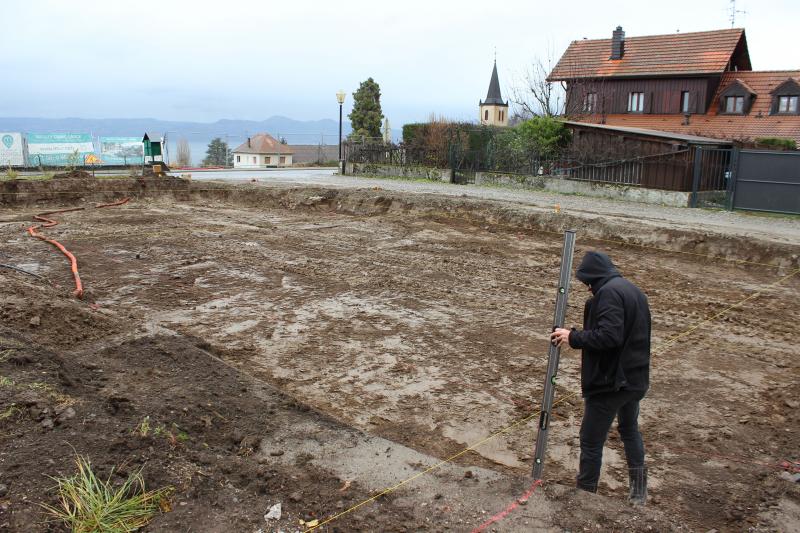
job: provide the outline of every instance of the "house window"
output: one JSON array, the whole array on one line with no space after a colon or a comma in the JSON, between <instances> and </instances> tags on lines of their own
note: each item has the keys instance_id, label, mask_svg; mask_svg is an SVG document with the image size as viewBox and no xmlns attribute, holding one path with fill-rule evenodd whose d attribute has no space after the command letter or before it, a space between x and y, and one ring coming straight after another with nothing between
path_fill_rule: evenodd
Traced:
<instances>
[{"instance_id":1,"label":"house window","mask_svg":"<svg viewBox=\"0 0 800 533\"><path fill-rule=\"evenodd\" d=\"M681 113L690 113L690 95L689 91L681 91Z\"/></svg>"},{"instance_id":2,"label":"house window","mask_svg":"<svg viewBox=\"0 0 800 533\"><path fill-rule=\"evenodd\" d=\"M255 164L257 163L257 159L256 156L253 156L252 159L252 163Z\"/></svg>"},{"instance_id":3,"label":"house window","mask_svg":"<svg viewBox=\"0 0 800 533\"><path fill-rule=\"evenodd\" d=\"M628 108L628 112L643 112L644 108L644 92L629 92Z\"/></svg>"},{"instance_id":4,"label":"house window","mask_svg":"<svg viewBox=\"0 0 800 533\"><path fill-rule=\"evenodd\" d=\"M280 156L279 162L281 163L279 164L285 164L286 162L286 157L284 156Z\"/></svg>"},{"instance_id":5,"label":"house window","mask_svg":"<svg viewBox=\"0 0 800 533\"><path fill-rule=\"evenodd\" d=\"M742 114L744 110L744 96L727 96L725 102L725 113L738 114Z\"/></svg>"},{"instance_id":6,"label":"house window","mask_svg":"<svg viewBox=\"0 0 800 533\"><path fill-rule=\"evenodd\" d=\"M594 113L596 109L597 94L593 92L585 94L583 105L583 112L588 113Z\"/></svg>"},{"instance_id":7,"label":"house window","mask_svg":"<svg viewBox=\"0 0 800 533\"><path fill-rule=\"evenodd\" d=\"M488 110L485 110L484 116L484 120L487 121L488 121L488 117L489 113Z\"/></svg>"},{"instance_id":8,"label":"house window","mask_svg":"<svg viewBox=\"0 0 800 533\"><path fill-rule=\"evenodd\" d=\"M795 95L790 96L778 96L778 106L777 111L778 113L797 114L798 112L798 101L799 97Z\"/></svg>"},{"instance_id":9,"label":"house window","mask_svg":"<svg viewBox=\"0 0 800 533\"><path fill-rule=\"evenodd\" d=\"M265 156L264 159L264 163L266 164L270 164L270 156Z\"/></svg>"},{"instance_id":10,"label":"house window","mask_svg":"<svg viewBox=\"0 0 800 533\"><path fill-rule=\"evenodd\" d=\"M236 161L237 163L241 162L241 156L239 155L236 156Z\"/></svg>"}]
</instances>

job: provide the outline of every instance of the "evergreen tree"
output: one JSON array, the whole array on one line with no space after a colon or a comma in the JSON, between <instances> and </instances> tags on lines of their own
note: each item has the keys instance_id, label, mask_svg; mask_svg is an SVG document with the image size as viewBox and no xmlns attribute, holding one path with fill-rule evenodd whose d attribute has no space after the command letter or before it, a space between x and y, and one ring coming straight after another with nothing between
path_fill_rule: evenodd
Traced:
<instances>
[{"instance_id":1,"label":"evergreen tree","mask_svg":"<svg viewBox=\"0 0 800 533\"><path fill-rule=\"evenodd\" d=\"M383 117L380 101L380 87L371 77L361 83L357 91L353 93L354 102L352 111L348 116L350 119L353 132L350 137L373 138L382 138L381 128Z\"/></svg>"},{"instance_id":2,"label":"evergreen tree","mask_svg":"<svg viewBox=\"0 0 800 533\"><path fill-rule=\"evenodd\" d=\"M206 167L219 166L229 167L233 166L233 156L228 147L227 143L218 137L211 140L208 146L205 159L203 161L202 165Z\"/></svg>"}]
</instances>

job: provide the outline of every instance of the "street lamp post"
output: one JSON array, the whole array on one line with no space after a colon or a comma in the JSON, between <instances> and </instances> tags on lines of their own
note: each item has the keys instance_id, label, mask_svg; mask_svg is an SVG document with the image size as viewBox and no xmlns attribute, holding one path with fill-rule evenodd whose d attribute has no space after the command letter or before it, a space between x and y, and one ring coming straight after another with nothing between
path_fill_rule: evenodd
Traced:
<instances>
[{"instance_id":1,"label":"street lamp post","mask_svg":"<svg viewBox=\"0 0 800 533\"><path fill-rule=\"evenodd\" d=\"M337 101L339 104L339 133L338 154L339 158L340 174L345 175L345 169L344 162L342 156L342 122L343 104L345 100L346 93L342 89L336 93Z\"/></svg>"}]
</instances>

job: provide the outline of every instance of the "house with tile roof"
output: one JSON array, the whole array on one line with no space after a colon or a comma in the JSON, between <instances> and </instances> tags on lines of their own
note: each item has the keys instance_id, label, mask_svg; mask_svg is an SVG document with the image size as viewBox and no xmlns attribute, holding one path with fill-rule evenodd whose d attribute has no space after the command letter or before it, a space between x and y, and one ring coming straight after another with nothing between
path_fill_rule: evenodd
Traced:
<instances>
[{"instance_id":1,"label":"house with tile roof","mask_svg":"<svg viewBox=\"0 0 800 533\"><path fill-rule=\"evenodd\" d=\"M548 77L549 81L563 82L566 92L566 115L572 121L668 132L733 141L745 145L753 145L763 138L793 139L800 147L800 70L768 71L752 71L744 28L626 38L622 27L616 27L610 39L577 40L571 43Z\"/></svg>"},{"instance_id":2,"label":"house with tile roof","mask_svg":"<svg viewBox=\"0 0 800 533\"><path fill-rule=\"evenodd\" d=\"M292 165L293 150L287 145L282 143L266 133L260 133L250 137L243 143L232 151L234 168L241 168L252 169L276 167L284 167Z\"/></svg>"}]
</instances>

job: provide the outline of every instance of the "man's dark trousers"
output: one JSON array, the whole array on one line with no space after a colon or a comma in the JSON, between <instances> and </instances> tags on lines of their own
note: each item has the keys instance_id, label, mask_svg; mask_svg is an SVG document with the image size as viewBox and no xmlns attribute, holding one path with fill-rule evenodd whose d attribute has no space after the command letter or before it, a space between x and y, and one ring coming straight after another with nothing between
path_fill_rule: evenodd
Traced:
<instances>
[{"instance_id":1,"label":"man's dark trousers","mask_svg":"<svg viewBox=\"0 0 800 533\"><path fill-rule=\"evenodd\" d=\"M622 391L597 394L585 399L585 410L580 431L580 443L581 449L579 473L577 479L577 487L588 491L596 492L601 469L603 449L609 431L615 417L618 417L618 429L623 442L630 476L632 480L646 475L644 457L644 448L642 438L638 428L639 402L645 396L643 391Z\"/></svg>"}]
</instances>

